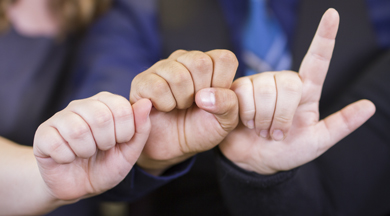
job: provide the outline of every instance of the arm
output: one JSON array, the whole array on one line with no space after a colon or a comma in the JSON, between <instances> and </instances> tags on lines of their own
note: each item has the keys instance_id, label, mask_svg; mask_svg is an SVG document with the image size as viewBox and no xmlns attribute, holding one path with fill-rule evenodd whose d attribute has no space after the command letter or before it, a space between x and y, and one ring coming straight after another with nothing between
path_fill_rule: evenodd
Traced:
<instances>
[{"instance_id":1,"label":"arm","mask_svg":"<svg viewBox=\"0 0 390 216\"><path fill-rule=\"evenodd\" d=\"M157 16L156 8L152 8L154 4L147 1L132 1L119 0L114 1L112 10L98 21L88 32L82 44L79 56L76 62L74 73L74 82L69 90L70 94L69 100L88 97L100 91L109 91L127 97L129 96L130 84L135 76L148 68L161 59ZM160 172L156 173L152 171L154 175L150 175L138 166L132 170L129 176L115 188L104 194L104 199L115 200L133 200L134 197L140 196L188 172L193 163L194 158L191 162L172 167L169 172L163 173L163 176L156 177Z\"/></svg>"},{"instance_id":2,"label":"arm","mask_svg":"<svg viewBox=\"0 0 390 216\"><path fill-rule=\"evenodd\" d=\"M46 213L62 205L69 204L74 202L77 200L70 200L66 201L58 199L52 195L43 180L39 172L38 166L33 153L33 148L16 144L4 138L0 137L0 156L1 162L0 168L2 172L0 179L1 190L0 205L0 215L36 215Z\"/></svg>"},{"instance_id":3,"label":"arm","mask_svg":"<svg viewBox=\"0 0 390 216\"><path fill-rule=\"evenodd\" d=\"M99 194L119 184L129 172L138 158L149 135L150 127L149 115L151 107L150 101L143 99L131 106L128 100L120 96L104 92L87 99L72 102L64 109L40 125L36 132L33 148L20 146L5 139L0 139L2 165L1 192L0 214L22 215L31 214L42 214L63 205L75 202L81 199ZM21 202L24 206L20 206Z\"/></svg>"},{"instance_id":4,"label":"arm","mask_svg":"<svg viewBox=\"0 0 390 216\"><path fill-rule=\"evenodd\" d=\"M154 4L147 1L135 1L117 0L113 2L112 9L94 24L90 28L82 41L73 72L73 84L69 90L71 94L68 103L74 99L86 98L105 90L128 98L129 94L131 81L139 73L145 70L160 60L160 49L157 14Z\"/></svg>"}]
</instances>

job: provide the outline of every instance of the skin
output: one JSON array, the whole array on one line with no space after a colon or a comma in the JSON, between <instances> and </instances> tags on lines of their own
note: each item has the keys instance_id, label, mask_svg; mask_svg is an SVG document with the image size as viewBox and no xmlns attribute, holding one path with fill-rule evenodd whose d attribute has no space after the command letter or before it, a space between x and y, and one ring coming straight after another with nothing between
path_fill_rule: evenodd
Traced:
<instances>
[{"instance_id":1,"label":"skin","mask_svg":"<svg viewBox=\"0 0 390 216\"><path fill-rule=\"evenodd\" d=\"M142 100L131 106L128 100L120 96L102 92L90 98L71 102L66 108L45 122L38 128L34 142L34 155L36 156L41 174L53 196L63 200L71 200L99 194L115 186L125 178L137 160L149 135L150 125L149 115L151 104L149 100Z\"/></svg>"},{"instance_id":2,"label":"skin","mask_svg":"<svg viewBox=\"0 0 390 216\"><path fill-rule=\"evenodd\" d=\"M139 75L133 80L130 96L132 104L142 98L149 98L155 106L151 114L152 132L138 162L140 166L155 175L161 174L167 168L186 159L194 154L210 149L218 144L223 154L241 168L263 174L270 174L295 168L316 158L371 117L375 111L375 107L370 101L364 100L352 104L319 122L318 106L322 88L332 54L339 22L339 14L333 9L329 9L324 15L311 45L298 73L289 71L263 73L238 79L232 84L233 96L229 88L237 67L237 59L227 50L215 50L204 53L197 51L177 51L168 58L157 63L152 67ZM235 130L237 119L236 114L242 120Z\"/></svg>"},{"instance_id":3,"label":"skin","mask_svg":"<svg viewBox=\"0 0 390 216\"><path fill-rule=\"evenodd\" d=\"M130 102L134 103L143 98L151 99L154 107L150 116L152 124L151 134L137 164L151 173L157 175L173 165L183 161L197 153L211 149L221 142L238 123L238 101L235 93L229 89L238 66L237 59L232 52L225 50L215 50L207 52L178 50L167 59L159 61L149 69L135 77L131 85Z\"/></svg>"},{"instance_id":4,"label":"skin","mask_svg":"<svg viewBox=\"0 0 390 216\"><path fill-rule=\"evenodd\" d=\"M90 98L71 102L67 107L40 125L36 132L33 147L22 146L0 137L0 158L2 162L0 166L3 173L0 178L1 187L0 206L0 215L41 215L63 205L73 203L81 199L99 194L115 186L122 181L129 172L137 160L149 135L151 125L149 117L152 102L144 99L139 101L131 106L128 100L120 96L106 92L102 92Z\"/></svg>"},{"instance_id":5,"label":"skin","mask_svg":"<svg viewBox=\"0 0 390 216\"><path fill-rule=\"evenodd\" d=\"M360 126L374 114L375 110L374 104L367 100L358 101L350 105L320 121L318 108L323 83L328 69L332 54L339 23L339 14L333 9L329 9L324 15L320 23L311 45L302 63L298 73L288 71L276 73L272 72L240 78L233 83L232 88L237 95L240 105L240 112L241 124L233 131L226 138L219 146L224 155L238 166L246 170L264 174L271 174L292 169L304 164L316 158Z\"/></svg>"},{"instance_id":6,"label":"skin","mask_svg":"<svg viewBox=\"0 0 390 216\"><path fill-rule=\"evenodd\" d=\"M10 21L15 29L20 33L26 36L42 36L53 37L57 36L60 31L58 22L54 16L50 12L48 5L49 1L47 0L18 0L8 8L7 13Z\"/></svg>"}]
</instances>

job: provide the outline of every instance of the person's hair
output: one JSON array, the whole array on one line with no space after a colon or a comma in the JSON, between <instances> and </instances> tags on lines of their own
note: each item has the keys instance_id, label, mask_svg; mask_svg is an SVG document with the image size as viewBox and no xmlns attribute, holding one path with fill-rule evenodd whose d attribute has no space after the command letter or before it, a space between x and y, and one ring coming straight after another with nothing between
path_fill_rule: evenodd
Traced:
<instances>
[{"instance_id":1,"label":"person's hair","mask_svg":"<svg viewBox=\"0 0 390 216\"><path fill-rule=\"evenodd\" d=\"M48 3L49 3L48 7L54 17L58 20L60 29L60 34L65 34L81 30L87 26L96 18L107 10L110 6L111 0L49 0ZM7 16L7 8L19 0L0 0L0 31L4 30L8 27L9 23Z\"/></svg>"}]
</instances>

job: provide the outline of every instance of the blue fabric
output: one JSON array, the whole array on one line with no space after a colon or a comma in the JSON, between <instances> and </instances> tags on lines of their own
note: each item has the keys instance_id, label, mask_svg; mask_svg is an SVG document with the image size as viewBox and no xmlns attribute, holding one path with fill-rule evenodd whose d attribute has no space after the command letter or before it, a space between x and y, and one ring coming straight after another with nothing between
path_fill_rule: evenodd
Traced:
<instances>
[{"instance_id":1,"label":"blue fabric","mask_svg":"<svg viewBox=\"0 0 390 216\"><path fill-rule=\"evenodd\" d=\"M135 165L127 177L117 186L112 190L105 193L100 196L108 201L125 201L130 202L138 199L146 194L163 185L189 172L195 162L196 157L191 157L191 158L169 169L160 176L156 177L146 172L141 168L139 166Z\"/></svg>"},{"instance_id":2,"label":"blue fabric","mask_svg":"<svg viewBox=\"0 0 390 216\"><path fill-rule=\"evenodd\" d=\"M388 48L390 47L390 1L388 0L367 0L367 4L370 9L369 11L370 17L371 17L378 41L378 42L381 47Z\"/></svg>"},{"instance_id":3,"label":"blue fabric","mask_svg":"<svg viewBox=\"0 0 390 216\"><path fill-rule=\"evenodd\" d=\"M78 67L76 68L75 85L71 90L73 93L71 98L81 98L88 97L104 90L119 94L127 98L129 94L131 80L139 73L150 67L161 58L161 43L155 2L152 0L136 1L122 0L116 0L111 11L93 26L93 28L89 31L80 53ZM223 9L229 28L237 57L242 60L240 42L242 38L242 32L248 10L248 1L244 0L219 0ZM270 3L281 25L288 37L289 41L291 40L296 21L295 17L298 1L296 0L273 0ZM166 179L161 179L152 176L144 175L145 178L155 178L156 182L166 182ZM186 164L189 165L182 170L181 175L188 171L192 164ZM138 179L142 185L142 177L138 178L133 177L133 179ZM242 72L238 72L237 76L243 76ZM113 199L115 199L115 193L111 194ZM78 89L77 86L84 86ZM179 176L173 176L174 179Z\"/></svg>"},{"instance_id":4,"label":"blue fabric","mask_svg":"<svg viewBox=\"0 0 390 216\"><path fill-rule=\"evenodd\" d=\"M244 32L242 45L244 50L243 57L244 62L247 66L246 75L252 75L260 72L269 71L277 71L290 69L291 65L291 54L290 54L287 42L287 38L274 14L272 9L269 8L266 0L250 0L249 14Z\"/></svg>"},{"instance_id":5,"label":"blue fabric","mask_svg":"<svg viewBox=\"0 0 390 216\"><path fill-rule=\"evenodd\" d=\"M235 50L238 58L240 59L241 48L240 43L242 35L239 33L242 32L249 6L249 0L242 0L238 1L232 0L219 0L230 29L232 41L235 46ZM390 47L390 0L366 0L367 4L379 45L383 48L387 48ZM299 0L270 0L269 3L276 16L279 21L282 28L287 36L290 45L294 34L294 30L296 26L296 15L299 5ZM242 65L240 65L241 69Z\"/></svg>"},{"instance_id":6,"label":"blue fabric","mask_svg":"<svg viewBox=\"0 0 390 216\"><path fill-rule=\"evenodd\" d=\"M128 98L129 96L131 82L135 76L148 68L160 59L161 51L159 33L157 28L156 7L153 0L144 0L142 1L114 1L112 10L98 21L88 32L86 39L82 44L81 50L79 54L78 62L76 62L75 74L73 78L74 84L70 90L71 94L68 101L64 101L66 105L70 100L89 97L101 91L108 91L122 96Z\"/></svg>"},{"instance_id":7,"label":"blue fabric","mask_svg":"<svg viewBox=\"0 0 390 216\"><path fill-rule=\"evenodd\" d=\"M70 86L68 98L64 103L64 107L70 100L89 97L101 91L107 91L124 96L128 99L129 95L131 82L135 76L150 67L160 59L160 39L157 30L156 8L153 0L133 1L119 1L114 1L113 9L103 17L91 28L82 44L73 77L73 85ZM105 200L120 201L132 201L142 196L160 186L187 173L191 168L194 162L195 156L185 162L172 167L162 176L152 176L145 172L140 167L135 166L127 177L118 186L102 195Z\"/></svg>"}]
</instances>

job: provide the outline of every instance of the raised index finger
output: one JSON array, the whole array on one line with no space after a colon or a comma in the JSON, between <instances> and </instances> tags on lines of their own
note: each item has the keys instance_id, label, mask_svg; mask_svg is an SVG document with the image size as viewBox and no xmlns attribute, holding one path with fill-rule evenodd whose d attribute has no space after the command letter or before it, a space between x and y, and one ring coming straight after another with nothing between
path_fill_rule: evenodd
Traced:
<instances>
[{"instance_id":1,"label":"raised index finger","mask_svg":"<svg viewBox=\"0 0 390 216\"><path fill-rule=\"evenodd\" d=\"M310 102L318 102L321 94L322 88L323 83L328 70L330 61L332 56L333 49L335 44L335 38L337 33L339 22L339 16L338 12L334 9L328 9L324 14L317 29L316 33L313 39L308 51L305 56L301 64L299 71L299 75L301 76L303 84L303 92L302 97L303 103Z\"/></svg>"}]
</instances>

